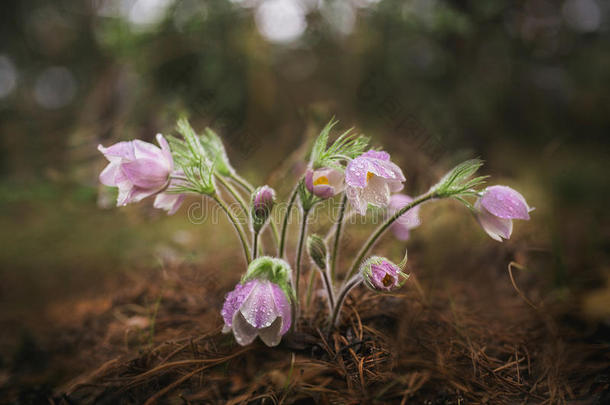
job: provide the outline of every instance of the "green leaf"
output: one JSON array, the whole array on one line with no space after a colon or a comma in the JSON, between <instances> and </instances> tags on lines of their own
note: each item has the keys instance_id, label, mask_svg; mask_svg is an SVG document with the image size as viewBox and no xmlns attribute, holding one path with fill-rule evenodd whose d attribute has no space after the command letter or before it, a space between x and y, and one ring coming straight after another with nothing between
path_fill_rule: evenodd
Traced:
<instances>
[{"instance_id":1,"label":"green leaf","mask_svg":"<svg viewBox=\"0 0 610 405\"><path fill-rule=\"evenodd\" d=\"M369 138L362 135L355 136L352 132L354 128L351 128L341 134L331 145L327 147L330 131L338 122L333 118L324 128L316 140L312 149L310 162L313 169L318 169L324 167L330 167L342 170L347 162L363 153L369 145Z\"/></svg>"},{"instance_id":2,"label":"green leaf","mask_svg":"<svg viewBox=\"0 0 610 405\"><path fill-rule=\"evenodd\" d=\"M217 173L225 177L229 177L235 174L235 170L231 165L221 138L210 128L206 128L204 134L200 138L204 148L209 155L210 159L215 162L215 166Z\"/></svg>"},{"instance_id":3,"label":"green leaf","mask_svg":"<svg viewBox=\"0 0 610 405\"><path fill-rule=\"evenodd\" d=\"M483 161L479 159L471 159L457 165L444 176L431 190L438 198L454 197L468 205L470 204L462 198L465 196L472 196L477 194L476 188L484 184L486 179L490 176L480 176L471 178L479 169L483 165Z\"/></svg>"}]
</instances>

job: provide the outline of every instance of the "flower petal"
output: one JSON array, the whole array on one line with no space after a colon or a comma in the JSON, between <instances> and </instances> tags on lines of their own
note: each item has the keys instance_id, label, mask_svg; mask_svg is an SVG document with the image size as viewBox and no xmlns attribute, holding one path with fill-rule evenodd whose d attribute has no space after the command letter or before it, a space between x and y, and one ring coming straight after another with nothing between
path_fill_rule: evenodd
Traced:
<instances>
[{"instance_id":1,"label":"flower petal","mask_svg":"<svg viewBox=\"0 0 610 405\"><path fill-rule=\"evenodd\" d=\"M530 220L528 204L520 193L509 187L497 185L495 186L488 187L481 198L481 205L492 214L500 218Z\"/></svg>"},{"instance_id":2,"label":"flower petal","mask_svg":"<svg viewBox=\"0 0 610 405\"><path fill-rule=\"evenodd\" d=\"M122 159L131 160L135 159L134 148L133 142L129 141L123 141L112 145L108 148L98 145L98 149L109 161L114 162L120 162Z\"/></svg>"},{"instance_id":3,"label":"flower petal","mask_svg":"<svg viewBox=\"0 0 610 405\"><path fill-rule=\"evenodd\" d=\"M100 174L99 179L101 183L107 186L116 187L117 185L116 177L120 172L120 163L116 162L110 162L104 169Z\"/></svg>"},{"instance_id":4,"label":"flower petal","mask_svg":"<svg viewBox=\"0 0 610 405\"><path fill-rule=\"evenodd\" d=\"M169 171L166 165L161 164L157 161L146 158L143 158L121 164L121 170L133 184L139 187L147 189L158 189L164 187L167 183L169 175Z\"/></svg>"},{"instance_id":5,"label":"flower petal","mask_svg":"<svg viewBox=\"0 0 610 405\"><path fill-rule=\"evenodd\" d=\"M354 208L360 215L365 215L368 207L368 203L364 200L362 196L363 192L363 188L347 186L345 191L347 196L350 203Z\"/></svg>"},{"instance_id":6,"label":"flower petal","mask_svg":"<svg viewBox=\"0 0 610 405\"><path fill-rule=\"evenodd\" d=\"M236 311L234 315L232 322L232 327L235 339L236 339L237 343L243 346L250 344L256 337L258 333L258 330L248 322L240 311Z\"/></svg>"},{"instance_id":7,"label":"flower petal","mask_svg":"<svg viewBox=\"0 0 610 405\"><path fill-rule=\"evenodd\" d=\"M282 318L278 317L273 322L269 327L263 328L258 331L258 335L260 338L267 346L272 347L277 346L280 342L282 338L283 334L281 331L282 327Z\"/></svg>"},{"instance_id":8,"label":"flower petal","mask_svg":"<svg viewBox=\"0 0 610 405\"><path fill-rule=\"evenodd\" d=\"M315 185L313 188L313 194L320 198L324 198L324 199L332 197L335 193L335 189L332 187L328 185L320 184L322 185Z\"/></svg>"},{"instance_id":9,"label":"flower petal","mask_svg":"<svg viewBox=\"0 0 610 405\"><path fill-rule=\"evenodd\" d=\"M379 151L368 151L368 152L351 161L346 167L345 178L347 184L356 187L365 187L370 179L370 173L379 177L400 183L406 180L400 168L389 160L389 154ZM399 188L398 184L392 188ZM384 159L379 158L375 156L383 157Z\"/></svg>"},{"instance_id":10,"label":"flower petal","mask_svg":"<svg viewBox=\"0 0 610 405\"><path fill-rule=\"evenodd\" d=\"M165 210L167 211L167 215L171 215L175 214L183 202L185 197L185 194L165 193L161 193L156 196L153 204L154 208Z\"/></svg>"},{"instance_id":11,"label":"flower petal","mask_svg":"<svg viewBox=\"0 0 610 405\"><path fill-rule=\"evenodd\" d=\"M248 296L240 308L240 311L249 324L258 329L270 326L278 316L274 301L270 281L265 281L255 280L256 283L252 291Z\"/></svg>"},{"instance_id":12,"label":"flower petal","mask_svg":"<svg viewBox=\"0 0 610 405\"><path fill-rule=\"evenodd\" d=\"M373 176L369 181L368 186L364 189L363 194L363 199L369 203L376 206L380 207L384 207L388 205L390 198L390 192L389 187L387 183L384 179L377 176Z\"/></svg>"},{"instance_id":13,"label":"flower petal","mask_svg":"<svg viewBox=\"0 0 610 405\"><path fill-rule=\"evenodd\" d=\"M171 150L167 141L163 136L163 135L159 133L156 136L157 143L161 146L161 150L167 162L170 169L171 171L174 168L173 159L172 155Z\"/></svg>"},{"instance_id":14,"label":"flower petal","mask_svg":"<svg viewBox=\"0 0 610 405\"><path fill-rule=\"evenodd\" d=\"M272 283L271 285L272 289L273 297L277 312L278 316L282 318L282 322L281 335L285 334L289 329L291 324L291 307L290 303L283 290L276 284Z\"/></svg>"},{"instance_id":15,"label":"flower petal","mask_svg":"<svg viewBox=\"0 0 610 405\"><path fill-rule=\"evenodd\" d=\"M134 150L135 159L149 159L158 161L162 162L166 162L165 156L160 148L155 145L151 143L137 139L132 141Z\"/></svg>"},{"instance_id":16,"label":"flower petal","mask_svg":"<svg viewBox=\"0 0 610 405\"><path fill-rule=\"evenodd\" d=\"M359 156L362 157L369 157L381 160L388 161L390 160L390 154L384 151L380 151L372 150L372 149L368 151Z\"/></svg>"},{"instance_id":17,"label":"flower petal","mask_svg":"<svg viewBox=\"0 0 610 405\"><path fill-rule=\"evenodd\" d=\"M313 170L309 169L308 169L305 176L305 185L309 192L313 193Z\"/></svg>"},{"instance_id":18,"label":"flower petal","mask_svg":"<svg viewBox=\"0 0 610 405\"><path fill-rule=\"evenodd\" d=\"M235 314L246 299L249 294L252 290L255 284L255 281L251 281L244 284L236 284L235 289L227 294L221 312L226 325L231 326L232 324L232 320Z\"/></svg>"},{"instance_id":19,"label":"flower petal","mask_svg":"<svg viewBox=\"0 0 610 405\"><path fill-rule=\"evenodd\" d=\"M478 210L477 214L477 218L481 226L490 237L500 242L504 239L509 239L512 233L513 224L511 219L497 217L488 211L477 201L474 207Z\"/></svg>"}]
</instances>

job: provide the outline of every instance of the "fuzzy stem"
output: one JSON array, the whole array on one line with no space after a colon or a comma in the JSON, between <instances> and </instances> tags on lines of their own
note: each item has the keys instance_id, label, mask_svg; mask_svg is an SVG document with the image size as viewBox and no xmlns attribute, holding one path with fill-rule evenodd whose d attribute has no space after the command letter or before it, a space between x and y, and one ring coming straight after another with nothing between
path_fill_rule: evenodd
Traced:
<instances>
[{"instance_id":1,"label":"fuzzy stem","mask_svg":"<svg viewBox=\"0 0 610 405\"><path fill-rule=\"evenodd\" d=\"M254 187L246 180L236 174L232 174L230 178L245 190L249 193L251 193L254 191ZM276 245L279 241L279 235L277 227L272 216L269 221Z\"/></svg>"},{"instance_id":2,"label":"fuzzy stem","mask_svg":"<svg viewBox=\"0 0 610 405\"><path fill-rule=\"evenodd\" d=\"M295 261L296 275L296 279L294 288L296 297L295 304L295 316L298 316L299 300L299 289L301 270L301 260L304 242L307 229L307 218L310 211L303 209L301 229L297 249L297 253Z\"/></svg>"},{"instance_id":3,"label":"fuzzy stem","mask_svg":"<svg viewBox=\"0 0 610 405\"><path fill-rule=\"evenodd\" d=\"M306 293L306 299L305 308L309 308L312 293L313 289L313 285L315 280L315 275L316 273L314 269L310 269L310 276L308 281L308 285Z\"/></svg>"},{"instance_id":4,"label":"fuzzy stem","mask_svg":"<svg viewBox=\"0 0 610 405\"><path fill-rule=\"evenodd\" d=\"M254 189L254 187L246 180L242 178L242 177L235 173L234 173L230 175L230 178L236 182L238 184L245 190L251 194Z\"/></svg>"},{"instance_id":5,"label":"fuzzy stem","mask_svg":"<svg viewBox=\"0 0 610 405\"><path fill-rule=\"evenodd\" d=\"M334 308L335 304L335 297L332 283L329 276L328 271L322 270L320 270L321 275L323 282L324 285L326 289L329 307L331 312Z\"/></svg>"},{"instance_id":6,"label":"fuzzy stem","mask_svg":"<svg viewBox=\"0 0 610 405\"><path fill-rule=\"evenodd\" d=\"M253 251L252 249L253 258L254 260L257 256L258 252L258 242L259 238L260 230L254 230L253 237Z\"/></svg>"},{"instance_id":7,"label":"fuzzy stem","mask_svg":"<svg viewBox=\"0 0 610 405\"><path fill-rule=\"evenodd\" d=\"M359 274L357 276L346 282L339 294L336 301L336 305L334 306L332 314L330 319L329 328L337 327L340 319L339 316L345 300L350 291L362 282L362 278Z\"/></svg>"},{"instance_id":8,"label":"fuzzy stem","mask_svg":"<svg viewBox=\"0 0 610 405\"><path fill-rule=\"evenodd\" d=\"M414 207L424 202L436 197L436 193L432 192L429 192L417 198L407 205L398 211L377 228L377 229L369 238L360 250L359 253L353 263L350 270L345 279L348 280L356 273L360 264L364 257L380 236L401 216Z\"/></svg>"},{"instance_id":9,"label":"fuzzy stem","mask_svg":"<svg viewBox=\"0 0 610 405\"><path fill-rule=\"evenodd\" d=\"M250 215L249 214L248 206L243 198L232 185L221 176L217 175L216 177L219 181L227 190L239 204L246 216Z\"/></svg>"},{"instance_id":10,"label":"fuzzy stem","mask_svg":"<svg viewBox=\"0 0 610 405\"><path fill-rule=\"evenodd\" d=\"M283 259L284 254L285 242L289 216L293 205L295 200L298 193L298 183L292 192L287 208L287 210L284 217L278 251L278 257Z\"/></svg>"},{"instance_id":11,"label":"fuzzy stem","mask_svg":"<svg viewBox=\"0 0 610 405\"><path fill-rule=\"evenodd\" d=\"M234 227L237 232L241 242L244 252L247 264L249 264L251 260L251 256L250 251L246 237L244 232L240 225L238 220L228 206L215 194L210 196L215 202L219 204L222 209L223 209L231 221Z\"/></svg>"},{"instance_id":12,"label":"fuzzy stem","mask_svg":"<svg viewBox=\"0 0 610 405\"><path fill-rule=\"evenodd\" d=\"M337 257L342 227L343 220L347 203L347 194L344 194L341 203L338 221L337 221L334 244L331 257L330 276L330 280L333 281L335 280L336 273L335 273Z\"/></svg>"}]
</instances>

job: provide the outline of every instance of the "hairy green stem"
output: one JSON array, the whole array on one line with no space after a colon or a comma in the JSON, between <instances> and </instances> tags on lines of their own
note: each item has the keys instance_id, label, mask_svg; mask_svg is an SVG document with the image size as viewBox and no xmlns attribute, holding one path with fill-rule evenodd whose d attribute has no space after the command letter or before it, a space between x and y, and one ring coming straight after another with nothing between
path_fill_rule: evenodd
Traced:
<instances>
[{"instance_id":1,"label":"hairy green stem","mask_svg":"<svg viewBox=\"0 0 610 405\"><path fill-rule=\"evenodd\" d=\"M301 260L304 242L307 229L307 218L310 211L303 209L302 220L300 234L297 249L297 253L295 261L296 275L295 287L296 303L296 316L298 316L299 298L299 289L301 270Z\"/></svg>"},{"instance_id":2,"label":"hairy green stem","mask_svg":"<svg viewBox=\"0 0 610 405\"><path fill-rule=\"evenodd\" d=\"M315 273L316 273L314 269L310 269L310 276L308 281L308 285L306 293L306 299L305 308L309 308L312 293L313 289L313 285L315 280Z\"/></svg>"},{"instance_id":3,"label":"hairy green stem","mask_svg":"<svg viewBox=\"0 0 610 405\"><path fill-rule=\"evenodd\" d=\"M330 310L331 312L334 308L335 304L335 295L333 285L327 270L320 270L321 275L327 294L328 302Z\"/></svg>"},{"instance_id":4,"label":"hairy green stem","mask_svg":"<svg viewBox=\"0 0 610 405\"><path fill-rule=\"evenodd\" d=\"M278 250L278 257L283 259L284 254L286 235L289 217L291 210L295 200L298 193L298 183L292 192L287 208L287 210L284 216L280 240Z\"/></svg>"},{"instance_id":5,"label":"hairy green stem","mask_svg":"<svg viewBox=\"0 0 610 405\"><path fill-rule=\"evenodd\" d=\"M234 181L250 194L254 191L254 187L246 180L236 174L232 174L230 178ZM273 221L273 215L270 219L270 224L273 236L276 244L279 242L279 235L277 227L274 220Z\"/></svg>"},{"instance_id":6,"label":"hairy green stem","mask_svg":"<svg viewBox=\"0 0 610 405\"><path fill-rule=\"evenodd\" d=\"M346 283L358 271L358 267L366 254L375 243L380 236L401 216L414 207L437 196L434 192L429 192L421 196L420 196L398 211L377 228L377 229L369 238L360 250L352 265L350 270L345 279Z\"/></svg>"},{"instance_id":7,"label":"hairy green stem","mask_svg":"<svg viewBox=\"0 0 610 405\"><path fill-rule=\"evenodd\" d=\"M228 206L215 194L210 196L225 212L229 218L238 234L243 248L247 264L249 264L251 260L251 255L247 239L243 230L239 224L238 220Z\"/></svg>"},{"instance_id":8,"label":"hairy green stem","mask_svg":"<svg viewBox=\"0 0 610 405\"><path fill-rule=\"evenodd\" d=\"M342 227L343 220L347 203L347 194L344 194L341 202L339 216L336 227L335 238L333 248L331 256L330 275L330 281L334 282L336 274L336 264L339 246L340 238Z\"/></svg>"},{"instance_id":9,"label":"hairy green stem","mask_svg":"<svg viewBox=\"0 0 610 405\"><path fill-rule=\"evenodd\" d=\"M219 181L227 190L233 197L238 203L244 212L247 217L249 214L248 206L243 198L231 184L222 177L224 176L217 175L216 177Z\"/></svg>"},{"instance_id":10,"label":"hairy green stem","mask_svg":"<svg viewBox=\"0 0 610 405\"><path fill-rule=\"evenodd\" d=\"M362 276L358 275L347 281L341 290L337 297L336 302L333 308L329 324L329 328L337 327L340 319L339 316L345 300L350 291L362 282Z\"/></svg>"},{"instance_id":11,"label":"hairy green stem","mask_svg":"<svg viewBox=\"0 0 610 405\"><path fill-rule=\"evenodd\" d=\"M253 256L253 259L256 259L258 252L258 242L260 231L261 230L255 230L253 234L253 248L252 252Z\"/></svg>"}]
</instances>

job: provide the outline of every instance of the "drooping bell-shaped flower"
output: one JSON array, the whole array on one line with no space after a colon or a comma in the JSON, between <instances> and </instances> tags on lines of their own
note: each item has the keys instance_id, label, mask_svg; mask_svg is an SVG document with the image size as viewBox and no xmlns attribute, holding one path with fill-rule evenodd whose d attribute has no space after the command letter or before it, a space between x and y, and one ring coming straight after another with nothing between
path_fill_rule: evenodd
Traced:
<instances>
[{"instance_id":1,"label":"drooping bell-shaped flower","mask_svg":"<svg viewBox=\"0 0 610 405\"><path fill-rule=\"evenodd\" d=\"M275 191L270 187L266 185L258 188L252 193L251 208L251 212L253 227L258 231L263 227L270 215L274 205L275 205Z\"/></svg>"},{"instance_id":2,"label":"drooping bell-shaped flower","mask_svg":"<svg viewBox=\"0 0 610 405\"><path fill-rule=\"evenodd\" d=\"M406 180L401 169L395 164L390 161L390 156L387 152L381 151L370 150L354 159L347 165L345 175L347 197L352 205L361 215L365 215L369 204L380 207L386 207L390 200L390 196L391 192L399 192L403 187L402 183Z\"/></svg>"},{"instance_id":3,"label":"drooping bell-shaped flower","mask_svg":"<svg viewBox=\"0 0 610 405\"><path fill-rule=\"evenodd\" d=\"M474 206L479 223L488 235L495 240L500 241L510 238L513 226L512 221L514 219L530 220L529 212L533 210L528 205L523 196L518 192L511 188L506 186L497 185L486 188L483 192L482 196L476 201Z\"/></svg>"},{"instance_id":4,"label":"drooping bell-shaped flower","mask_svg":"<svg viewBox=\"0 0 610 405\"><path fill-rule=\"evenodd\" d=\"M408 276L407 274L403 273L402 269L406 263L406 258L398 265L397 265L385 258L377 256L372 256L363 263L360 269L360 271L366 286L376 291L383 292L388 292L397 289L407 280Z\"/></svg>"},{"instance_id":5,"label":"drooping bell-shaped flower","mask_svg":"<svg viewBox=\"0 0 610 405\"><path fill-rule=\"evenodd\" d=\"M391 231L398 240L405 241L409 239L410 234L410 230L416 228L421 224L421 220L419 216L419 212L420 206L418 205L410 209L398 218L391 226ZM401 194L395 194L390 197L390 201L388 205L388 211L389 215L393 215L400 210L412 202L413 198L407 195Z\"/></svg>"},{"instance_id":6,"label":"drooping bell-shaped flower","mask_svg":"<svg viewBox=\"0 0 610 405\"><path fill-rule=\"evenodd\" d=\"M221 313L225 323L223 333L233 331L236 341L241 345L249 345L258 335L267 346L275 346L279 344L283 335L289 330L291 323L291 307L290 302L292 291L290 286L291 270L288 264L284 260L264 256L251 261L245 276L232 292L227 295Z\"/></svg>"},{"instance_id":7,"label":"drooping bell-shaped flower","mask_svg":"<svg viewBox=\"0 0 610 405\"><path fill-rule=\"evenodd\" d=\"M138 140L117 143L107 148L99 145L98 150L104 154L109 163L99 176L100 181L105 185L118 188L119 192L117 200L117 206L123 206L132 202L137 202L147 197L158 193L168 186L170 179L170 175L174 168L173 158L168 143L162 135L158 134L156 138L160 148L150 143Z\"/></svg>"},{"instance_id":8,"label":"drooping bell-shaped flower","mask_svg":"<svg viewBox=\"0 0 610 405\"><path fill-rule=\"evenodd\" d=\"M309 192L320 198L325 199L333 197L344 190L345 186L344 175L340 170L332 168L322 168L316 170L308 169L305 178L305 184Z\"/></svg>"}]
</instances>

